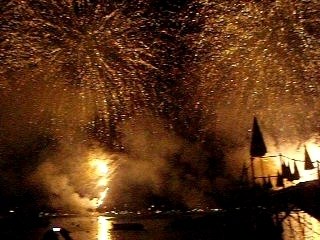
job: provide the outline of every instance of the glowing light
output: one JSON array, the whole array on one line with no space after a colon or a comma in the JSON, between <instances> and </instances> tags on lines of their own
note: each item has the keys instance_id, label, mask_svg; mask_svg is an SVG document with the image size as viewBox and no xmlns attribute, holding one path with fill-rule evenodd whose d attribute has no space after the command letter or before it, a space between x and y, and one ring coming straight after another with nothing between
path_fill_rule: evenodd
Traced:
<instances>
[{"instance_id":1,"label":"glowing light","mask_svg":"<svg viewBox=\"0 0 320 240\"><path fill-rule=\"evenodd\" d=\"M195 47L201 56L199 67L195 71L200 77L194 96L194 101L201 102L204 116L204 121L208 123L208 129L213 124L210 118L217 119L217 129L221 131L223 137L228 133L235 140L239 142L245 141L246 136L242 134L251 122L252 115L259 115L272 138L277 140L277 144L284 140L307 140L312 134L317 133L319 101L319 88L314 88L319 85L319 67L313 63L319 54L319 44L312 26L316 26L317 19L312 10L318 7L316 1L289 1L281 0L266 4L261 1L238 1L234 5L227 1L220 1L200 0L204 6L203 12L206 16L203 29ZM234 125L245 126L238 132L234 129ZM212 115L213 110L217 113ZM308 20L308 25L304 23ZM290 40L294 36L294 40Z\"/></svg>"},{"instance_id":2,"label":"glowing light","mask_svg":"<svg viewBox=\"0 0 320 240\"><path fill-rule=\"evenodd\" d=\"M98 186L106 186L107 184L107 179L102 178L102 180L101 178L98 182Z\"/></svg>"},{"instance_id":3,"label":"glowing light","mask_svg":"<svg viewBox=\"0 0 320 240\"><path fill-rule=\"evenodd\" d=\"M103 216L99 216L98 219L98 240L110 240L112 239L110 233L110 229L112 228L111 223L107 218Z\"/></svg>"},{"instance_id":4,"label":"glowing light","mask_svg":"<svg viewBox=\"0 0 320 240\"><path fill-rule=\"evenodd\" d=\"M231 146L241 142L246 138L244 129L254 113L259 115L268 123L269 133L274 139L300 137L317 131L319 102L319 77L318 57L320 49L316 32L318 19L314 12L318 1L278 0L266 5L266 1L236 1L235 5L227 1L200 0L179 2L190 2L190 6L176 5L177 12L164 8L164 15L152 12L147 1L138 0L133 8L129 1L117 1L43 0L29 1L13 0L4 2L1 12L4 20L0 25L1 72L0 87L5 94L21 96L17 101L22 103L25 95L42 93L25 108L32 113L30 119L37 123L50 121L42 126L49 135L56 135L55 129L66 125L79 128L114 147L123 147L117 137L121 138L121 121L129 119L135 114L148 109L155 115L168 118L169 126L187 134L198 134L204 142L213 131L217 133L215 139L230 140ZM90 158L94 163L90 166L95 169L96 185L100 193L97 205L106 199L110 170L104 160ZM74 119L66 115L75 106L80 106L81 117ZM16 110L17 104L7 102L4 113L11 108L23 117L25 112ZM3 119L19 119L10 113ZM296 159L292 153L281 152ZM192 15L202 15L199 21ZM62 134L73 134L69 131Z\"/></svg>"},{"instance_id":5,"label":"glowing light","mask_svg":"<svg viewBox=\"0 0 320 240\"><path fill-rule=\"evenodd\" d=\"M101 192L98 200L97 201L97 205L99 206L103 203L105 199L107 194L108 188L106 189L102 192Z\"/></svg>"},{"instance_id":6,"label":"glowing light","mask_svg":"<svg viewBox=\"0 0 320 240\"><path fill-rule=\"evenodd\" d=\"M91 163L92 166L96 169L98 174L100 175L98 176L102 176L108 173L108 168L107 164L104 160L98 159L94 159Z\"/></svg>"},{"instance_id":7,"label":"glowing light","mask_svg":"<svg viewBox=\"0 0 320 240\"><path fill-rule=\"evenodd\" d=\"M292 173L294 170L294 163L296 164L300 175L300 180L294 180L292 184L290 181L286 181L285 185L287 186L301 182L310 181L318 178L317 166L318 168L318 161L320 161L320 147L313 138L303 143L295 144L282 145L281 153L282 155L282 161L289 165ZM276 175L277 171L280 171L281 167L280 157L272 157L264 159L265 174ZM312 162L313 162L314 169L309 170L305 170L304 167L305 154L304 150L305 150L304 146L306 146L308 152ZM269 153L269 155L274 156L278 156L280 153L274 150ZM259 173L259 168L257 165L257 170Z\"/></svg>"},{"instance_id":8,"label":"glowing light","mask_svg":"<svg viewBox=\"0 0 320 240\"><path fill-rule=\"evenodd\" d=\"M320 222L315 218L310 215L309 214L302 211L298 211L296 212L291 212L289 217L286 217L283 223L284 233L284 239L317 239L319 238L320 228Z\"/></svg>"},{"instance_id":9,"label":"glowing light","mask_svg":"<svg viewBox=\"0 0 320 240\"><path fill-rule=\"evenodd\" d=\"M12 86L16 83L10 72L14 71L17 77L24 72L30 77L19 77L18 86L29 85L37 91L45 78L48 92L38 108L44 109L48 108L46 101L54 98L58 103L64 94L71 95L77 90L78 104L84 113L91 112L93 105L97 119L93 120L85 117L77 119L86 124L90 130L102 140L110 142L108 138L114 137L106 133L119 121L131 114L133 110L153 103L156 95L148 93L148 89L156 83L146 80L149 72L159 71L154 65L158 50L152 47L153 41L148 41L142 27L152 24L141 14L144 4L137 4L142 7L128 14L130 4L113 1L90 1L87 5L83 3L89 1L71 1L67 0L59 1L48 0L30 1L19 1L15 0L3 5L3 20L0 26L0 32L5 40L0 42L1 52L6 52L5 56L1 53L2 64L0 70L2 76L0 80L0 88L5 89L9 92L17 88ZM56 104L56 115L51 119L54 125L66 114ZM35 113L34 122L38 121L40 116ZM115 147L119 147L116 143L112 143ZM57 90L60 85L62 89Z\"/></svg>"},{"instance_id":10,"label":"glowing light","mask_svg":"<svg viewBox=\"0 0 320 240\"><path fill-rule=\"evenodd\" d=\"M108 160L104 158L100 158L92 157L94 158L90 161L90 165L94 170L94 172L97 177L97 181L96 185L98 189L102 189L103 190L99 193L97 198L95 198L95 203L96 207L98 207L102 205L107 195L108 191L108 183L110 179L110 177L109 173L110 173L107 161Z\"/></svg>"},{"instance_id":11,"label":"glowing light","mask_svg":"<svg viewBox=\"0 0 320 240\"><path fill-rule=\"evenodd\" d=\"M300 165L301 172L300 170L301 179L298 181L301 182L313 180L318 178L318 174L317 170L318 166L318 161L320 161L320 146L315 144L314 141L310 140L305 143L307 150L315 168L311 170L304 170L304 162L300 161L297 162L297 166L299 167ZM299 156L297 156L297 159L302 160L304 160L304 148L301 147L299 152Z\"/></svg>"},{"instance_id":12,"label":"glowing light","mask_svg":"<svg viewBox=\"0 0 320 240\"><path fill-rule=\"evenodd\" d=\"M320 147L319 145L314 143L315 142L308 142L307 145L307 147L310 157L313 162L318 161L320 161Z\"/></svg>"}]
</instances>

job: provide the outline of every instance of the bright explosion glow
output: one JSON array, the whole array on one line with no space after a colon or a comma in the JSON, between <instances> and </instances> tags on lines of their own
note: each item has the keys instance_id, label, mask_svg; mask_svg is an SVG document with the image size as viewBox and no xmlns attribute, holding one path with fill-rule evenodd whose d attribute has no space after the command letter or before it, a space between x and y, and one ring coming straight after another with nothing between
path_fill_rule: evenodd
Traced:
<instances>
[{"instance_id":1,"label":"bright explosion glow","mask_svg":"<svg viewBox=\"0 0 320 240\"><path fill-rule=\"evenodd\" d=\"M267 154L271 156L276 156L282 153L282 159L285 163L290 165L292 173L294 169L294 162L296 163L300 176L300 180L295 180L293 183L294 184L301 182L309 181L314 180L318 178L318 173L317 169L318 167L318 163L320 160L320 144L314 139L309 139L303 143L297 144L291 144L285 145L284 143L280 152L276 150L272 150ZM264 158L263 163L265 170L265 174L272 175L276 175L277 171L281 171L281 166L280 157L274 157L270 158ZM314 169L308 170L304 170L305 150L305 145L311 160L313 163ZM256 168L258 175L261 175L259 163L257 163ZM287 182L287 185L291 185L291 183Z\"/></svg>"},{"instance_id":2,"label":"bright explosion glow","mask_svg":"<svg viewBox=\"0 0 320 240\"><path fill-rule=\"evenodd\" d=\"M301 147L297 149L292 146L291 148L288 148L287 153L286 151L287 156L297 160L296 162L300 175L300 180L297 181L299 182L303 182L313 180L318 178L317 168L318 162L319 160L320 162L320 146L313 141L314 140L310 140L306 142ZM311 170L304 170L304 157L305 159L304 152L304 145L306 146L307 150L315 168ZM292 160L290 161L289 159L291 168L292 169L293 165Z\"/></svg>"},{"instance_id":3,"label":"bright explosion glow","mask_svg":"<svg viewBox=\"0 0 320 240\"><path fill-rule=\"evenodd\" d=\"M97 177L97 187L98 185L99 189L103 189L99 194L99 196L93 200L95 200L95 206L98 207L103 203L107 195L108 189L108 184L110 177L110 173L108 165L107 160L102 158L103 159L97 158L93 158L90 162L90 166L93 168L95 173Z\"/></svg>"}]
</instances>

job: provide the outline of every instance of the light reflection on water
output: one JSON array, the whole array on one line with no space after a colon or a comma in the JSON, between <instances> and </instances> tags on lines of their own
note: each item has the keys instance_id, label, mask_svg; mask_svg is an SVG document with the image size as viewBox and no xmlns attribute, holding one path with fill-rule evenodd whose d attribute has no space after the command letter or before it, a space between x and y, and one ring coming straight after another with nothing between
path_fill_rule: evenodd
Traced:
<instances>
[{"instance_id":1,"label":"light reflection on water","mask_svg":"<svg viewBox=\"0 0 320 240\"><path fill-rule=\"evenodd\" d=\"M70 230L72 238L76 240L119 240L126 239L131 240L140 239L149 240L187 239L196 239L188 235L193 232L179 231L168 231L165 227L172 221L171 217L158 219L154 218L136 219L137 221L142 223L145 227L147 231L114 231L112 228L112 222L133 221L133 219L126 219L114 217L98 216L93 217L57 218L53 219L53 222ZM283 240L316 240L320 239L320 223L317 219L302 211L293 211L283 221L283 232L282 236ZM200 239L213 239L208 236ZM220 238L214 238L218 240Z\"/></svg>"},{"instance_id":2,"label":"light reflection on water","mask_svg":"<svg viewBox=\"0 0 320 240\"><path fill-rule=\"evenodd\" d=\"M320 221L303 211L292 211L289 216L287 216L283 222L283 235L282 233L283 240L316 240L320 239ZM98 236L97 240L117 240L121 239L121 235L112 235L112 222L116 220L103 216L98 216ZM153 225L158 226L159 219L150 220L152 223L149 227L153 228ZM162 229L158 229L156 232L160 233ZM165 232L163 235L169 237ZM158 236L157 239L161 239L162 238ZM148 239L146 235L146 239Z\"/></svg>"},{"instance_id":3,"label":"light reflection on water","mask_svg":"<svg viewBox=\"0 0 320 240\"><path fill-rule=\"evenodd\" d=\"M103 216L99 216L98 219L98 236L97 240L112 240L112 238L110 232L112 227L112 223L108 218Z\"/></svg>"},{"instance_id":4,"label":"light reflection on water","mask_svg":"<svg viewBox=\"0 0 320 240\"><path fill-rule=\"evenodd\" d=\"M283 222L283 230L284 228L283 240L316 240L320 239L320 224L319 220L318 220L307 213L303 211L294 211L290 213L290 214Z\"/></svg>"}]
</instances>

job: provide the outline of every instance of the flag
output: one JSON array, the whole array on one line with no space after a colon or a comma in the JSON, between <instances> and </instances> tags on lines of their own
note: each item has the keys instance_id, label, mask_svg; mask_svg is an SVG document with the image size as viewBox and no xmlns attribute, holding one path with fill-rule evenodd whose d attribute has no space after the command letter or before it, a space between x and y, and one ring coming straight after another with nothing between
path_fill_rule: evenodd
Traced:
<instances>
[{"instance_id":1,"label":"flag","mask_svg":"<svg viewBox=\"0 0 320 240\"><path fill-rule=\"evenodd\" d=\"M250 153L251 157L260 157L264 155L267 151L265 143L256 117L254 117L254 120L252 130L251 144L250 149Z\"/></svg>"}]
</instances>

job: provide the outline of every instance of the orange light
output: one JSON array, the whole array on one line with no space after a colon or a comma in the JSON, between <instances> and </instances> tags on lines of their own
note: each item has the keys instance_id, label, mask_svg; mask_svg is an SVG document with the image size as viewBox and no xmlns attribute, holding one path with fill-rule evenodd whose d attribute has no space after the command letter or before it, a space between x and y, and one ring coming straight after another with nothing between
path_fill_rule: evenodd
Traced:
<instances>
[{"instance_id":1,"label":"orange light","mask_svg":"<svg viewBox=\"0 0 320 240\"><path fill-rule=\"evenodd\" d=\"M94 156L90 162L90 166L92 167L97 178L97 182L96 185L101 191L95 199L94 198L95 206L98 207L102 205L107 195L108 189L108 184L110 177L108 163L108 159L103 156L99 156L99 158L95 156Z\"/></svg>"},{"instance_id":2,"label":"orange light","mask_svg":"<svg viewBox=\"0 0 320 240\"><path fill-rule=\"evenodd\" d=\"M304 143L298 145L299 147L297 148L297 145L291 144L286 145L282 145L281 152L282 156L282 160L287 164L289 164L292 173L294 169L294 163L296 163L300 176L300 180L296 180L292 183L296 183L314 180L318 178L317 169L318 161L320 161L320 147L313 138ZM305 150L304 146L306 146L308 152L312 162L313 162L314 169L309 170L305 170L304 167L305 154ZM277 158L273 158L273 165L270 169L271 174L275 175L281 168L280 157L275 157ZM280 154L274 151L269 155L274 155L276 156Z\"/></svg>"},{"instance_id":3,"label":"orange light","mask_svg":"<svg viewBox=\"0 0 320 240\"><path fill-rule=\"evenodd\" d=\"M93 166L96 170L100 177L101 176L102 176L108 173L108 167L106 161L101 159L93 159L91 162L91 166Z\"/></svg>"}]
</instances>

